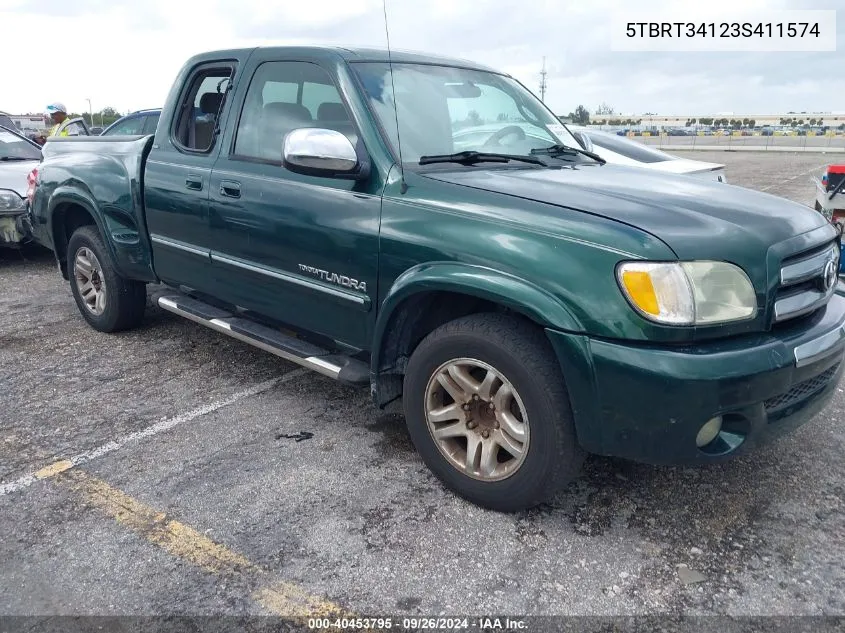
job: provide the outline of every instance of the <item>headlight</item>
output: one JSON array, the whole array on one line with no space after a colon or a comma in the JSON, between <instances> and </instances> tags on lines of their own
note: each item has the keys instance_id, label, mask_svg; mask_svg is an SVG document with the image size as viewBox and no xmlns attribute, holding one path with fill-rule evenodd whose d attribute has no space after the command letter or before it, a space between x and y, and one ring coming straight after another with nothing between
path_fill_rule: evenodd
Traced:
<instances>
[{"instance_id":1,"label":"headlight","mask_svg":"<svg viewBox=\"0 0 845 633\"><path fill-rule=\"evenodd\" d=\"M695 261L668 263L646 262L624 262L617 267L618 282L624 294L637 311L646 318L656 322L674 325L694 325L711 324L752 318L756 313L757 305L755 292L749 278L741 268L727 262Z\"/></svg>"},{"instance_id":2,"label":"headlight","mask_svg":"<svg viewBox=\"0 0 845 633\"><path fill-rule=\"evenodd\" d=\"M25 200L15 192L10 190L0 190L0 213L11 211L23 211L25 208Z\"/></svg>"}]
</instances>

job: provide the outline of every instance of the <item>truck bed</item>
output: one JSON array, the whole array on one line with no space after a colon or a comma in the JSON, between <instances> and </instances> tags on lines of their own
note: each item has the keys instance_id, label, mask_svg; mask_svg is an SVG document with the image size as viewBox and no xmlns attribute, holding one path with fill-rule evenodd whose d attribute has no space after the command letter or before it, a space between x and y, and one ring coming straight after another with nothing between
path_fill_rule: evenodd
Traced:
<instances>
[{"instance_id":1,"label":"truck bed","mask_svg":"<svg viewBox=\"0 0 845 633\"><path fill-rule=\"evenodd\" d=\"M83 212L92 217L106 239L121 273L131 278L153 281L154 277L149 260L149 243L146 235L143 194L144 165L153 143L153 135L101 137L66 137L50 138L43 147L43 159L39 167L39 195L35 198L31 215L35 240L56 251L61 259L63 246L56 233L57 222L72 221L74 213Z\"/></svg>"}]
</instances>

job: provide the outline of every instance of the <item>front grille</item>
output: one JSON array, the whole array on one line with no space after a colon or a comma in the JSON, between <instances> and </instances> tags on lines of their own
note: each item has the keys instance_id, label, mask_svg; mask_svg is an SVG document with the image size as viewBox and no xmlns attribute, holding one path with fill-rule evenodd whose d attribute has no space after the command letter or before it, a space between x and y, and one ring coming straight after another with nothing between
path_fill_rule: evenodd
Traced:
<instances>
[{"instance_id":1,"label":"front grille","mask_svg":"<svg viewBox=\"0 0 845 633\"><path fill-rule=\"evenodd\" d=\"M839 264L840 249L835 241L819 249L786 260L780 271L779 285L775 299L773 321L779 323L811 313L827 304L835 291ZM831 266L834 272L831 277Z\"/></svg>"},{"instance_id":2,"label":"front grille","mask_svg":"<svg viewBox=\"0 0 845 633\"><path fill-rule=\"evenodd\" d=\"M788 407L809 397L821 391L828 385L839 369L839 362L836 365L816 376L801 382L792 387L789 391L765 401L765 408L767 412L770 412Z\"/></svg>"}]
</instances>

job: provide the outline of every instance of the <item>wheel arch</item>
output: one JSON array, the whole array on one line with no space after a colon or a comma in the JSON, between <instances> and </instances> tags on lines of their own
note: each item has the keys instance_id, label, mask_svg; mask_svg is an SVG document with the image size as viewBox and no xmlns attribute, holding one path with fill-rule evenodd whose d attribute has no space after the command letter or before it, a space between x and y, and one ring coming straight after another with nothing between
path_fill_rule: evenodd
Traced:
<instances>
[{"instance_id":1,"label":"wheel arch","mask_svg":"<svg viewBox=\"0 0 845 633\"><path fill-rule=\"evenodd\" d=\"M55 255L62 275L65 280L69 279L69 273L67 269L67 246L74 231L82 226L91 225L95 226L103 240L113 266L116 262L111 243L106 237L102 220L96 212L95 202L75 190L67 191L58 190L51 198L49 211L51 236Z\"/></svg>"},{"instance_id":2,"label":"wheel arch","mask_svg":"<svg viewBox=\"0 0 845 633\"><path fill-rule=\"evenodd\" d=\"M567 307L558 299L534 284L513 275L482 266L446 262L423 264L410 269L397 278L381 303L375 329L371 357L371 393L376 405L382 407L401 396L401 384L407 361L417 344L429 333L444 323L466 315L481 312L506 312L527 320L541 328L548 327L572 331L581 331L581 325Z\"/></svg>"}]
</instances>

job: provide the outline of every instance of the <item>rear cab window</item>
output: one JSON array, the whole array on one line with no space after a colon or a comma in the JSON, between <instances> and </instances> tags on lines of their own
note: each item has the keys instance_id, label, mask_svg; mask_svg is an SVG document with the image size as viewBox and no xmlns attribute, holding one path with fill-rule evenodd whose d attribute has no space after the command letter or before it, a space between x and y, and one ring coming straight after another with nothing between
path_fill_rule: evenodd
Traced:
<instances>
[{"instance_id":1,"label":"rear cab window","mask_svg":"<svg viewBox=\"0 0 845 633\"><path fill-rule=\"evenodd\" d=\"M171 132L171 139L175 146L181 150L193 153L207 153L211 151L218 131L219 120L224 108L234 72L234 63L221 62L206 64L196 69L188 81L179 101Z\"/></svg>"}]
</instances>

